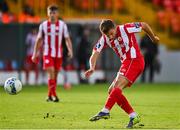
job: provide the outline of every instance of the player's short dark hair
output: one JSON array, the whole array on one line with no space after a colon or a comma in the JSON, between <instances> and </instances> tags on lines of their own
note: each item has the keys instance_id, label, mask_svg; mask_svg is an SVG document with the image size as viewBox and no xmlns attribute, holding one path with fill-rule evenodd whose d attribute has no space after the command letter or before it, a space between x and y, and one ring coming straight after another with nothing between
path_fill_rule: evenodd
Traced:
<instances>
[{"instance_id":1,"label":"player's short dark hair","mask_svg":"<svg viewBox=\"0 0 180 130\"><path fill-rule=\"evenodd\" d=\"M115 25L113 21L109 19L106 19L102 20L99 27L101 32L104 32L102 33L107 34L110 29L115 28Z\"/></svg>"},{"instance_id":2,"label":"player's short dark hair","mask_svg":"<svg viewBox=\"0 0 180 130\"><path fill-rule=\"evenodd\" d=\"M58 11L59 9L59 7L57 5L53 4L51 6L50 4L47 8L47 10L54 11Z\"/></svg>"}]
</instances>

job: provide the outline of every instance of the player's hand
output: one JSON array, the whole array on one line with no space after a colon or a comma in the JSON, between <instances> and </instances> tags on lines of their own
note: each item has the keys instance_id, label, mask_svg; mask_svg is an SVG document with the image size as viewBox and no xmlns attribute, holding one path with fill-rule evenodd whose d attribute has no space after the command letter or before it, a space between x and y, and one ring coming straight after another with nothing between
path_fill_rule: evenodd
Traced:
<instances>
[{"instance_id":1,"label":"player's hand","mask_svg":"<svg viewBox=\"0 0 180 130\"><path fill-rule=\"evenodd\" d=\"M37 56L33 54L33 56L31 58L32 62L37 64L38 62L38 57Z\"/></svg>"},{"instance_id":2,"label":"player's hand","mask_svg":"<svg viewBox=\"0 0 180 130\"><path fill-rule=\"evenodd\" d=\"M154 36L153 41L154 43L158 43L160 40L158 36Z\"/></svg>"},{"instance_id":3,"label":"player's hand","mask_svg":"<svg viewBox=\"0 0 180 130\"><path fill-rule=\"evenodd\" d=\"M68 53L68 57L71 58L73 58L73 54L72 51L69 51Z\"/></svg>"},{"instance_id":4,"label":"player's hand","mask_svg":"<svg viewBox=\"0 0 180 130\"><path fill-rule=\"evenodd\" d=\"M85 72L85 77L88 78L93 74L94 70L95 69L90 69Z\"/></svg>"}]
</instances>

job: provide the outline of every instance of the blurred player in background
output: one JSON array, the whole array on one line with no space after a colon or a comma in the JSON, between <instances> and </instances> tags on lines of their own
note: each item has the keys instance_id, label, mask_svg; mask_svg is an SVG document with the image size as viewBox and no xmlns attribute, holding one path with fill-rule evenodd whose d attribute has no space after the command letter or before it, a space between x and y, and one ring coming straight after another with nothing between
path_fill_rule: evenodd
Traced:
<instances>
[{"instance_id":1,"label":"blurred player in background","mask_svg":"<svg viewBox=\"0 0 180 130\"><path fill-rule=\"evenodd\" d=\"M129 116L130 118L129 124L128 122L127 128L131 128L136 124L140 122L140 118L138 115L129 103L128 101L122 92L123 89L131 86L142 72L143 72L144 68L144 60L143 56L140 51L138 44L135 37L135 33L141 32L141 30L145 31L154 43L158 43L159 39L153 32L149 25L143 22L131 23L116 26L113 21L106 19L108 20L103 20L100 25L100 30L102 34L101 38L99 40L94 48L91 56L89 61L90 65L90 69L85 72L85 76L88 78L95 70L96 63L98 56L99 58L100 53L104 48L108 46L113 49L120 59L122 64L121 65L119 72L118 71L117 76L109 88L109 95L105 104L104 108L96 115L91 118L90 117L90 121L95 121L101 119L108 119L110 116L110 111L116 102ZM109 60L110 62L110 59L106 59Z\"/></svg>"},{"instance_id":2,"label":"blurred player in background","mask_svg":"<svg viewBox=\"0 0 180 130\"><path fill-rule=\"evenodd\" d=\"M89 67L89 65L88 60L91 54L90 50L89 49L91 46L91 44L88 39L90 35L90 29L86 26L84 26L83 29L83 36L82 34L80 42L77 48L77 53L78 69L78 74L80 83L87 83L87 80L84 78L82 78L81 73L82 69L83 71L88 69Z\"/></svg>"},{"instance_id":3,"label":"blurred player in background","mask_svg":"<svg viewBox=\"0 0 180 130\"><path fill-rule=\"evenodd\" d=\"M37 29L36 27L32 27L29 33L27 34L26 39L27 50L25 62L24 66L26 74L26 84L29 84L29 73L30 71L34 71L35 73L35 84L37 84L38 80L39 72L38 68L39 66L32 62L31 58L33 54L34 47L37 36Z\"/></svg>"},{"instance_id":4,"label":"blurred player in background","mask_svg":"<svg viewBox=\"0 0 180 130\"><path fill-rule=\"evenodd\" d=\"M148 68L149 70L149 83L153 83L154 79L154 74L156 69L155 66L156 68L155 64L158 63L159 63L157 56L158 56L158 44L154 44L147 34L143 36L141 40L140 45L142 52L144 56L145 62L145 66L144 70L142 74L141 81L144 83L146 80L146 75Z\"/></svg>"},{"instance_id":5,"label":"blurred player in background","mask_svg":"<svg viewBox=\"0 0 180 130\"><path fill-rule=\"evenodd\" d=\"M72 61L68 56L68 50L66 46L65 38L64 37L62 41L63 51L63 59L62 70L61 71L63 75L64 79L64 84L63 85L64 89L69 90L67 89L71 89L72 86L68 79L68 71L69 71L68 67L71 66L72 62Z\"/></svg>"},{"instance_id":6,"label":"blurred player in background","mask_svg":"<svg viewBox=\"0 0 180 130\"><path fill-rule=\"evenodd\" d=\"M55 5L50 5L47 9L48 20L47 20L40 24L39 29L39 30L36 42L34 49L34 52L32 57L32 61L36 63L37 63L38 53L39 50L43 43L44 48L43 49L43 66L44 70L48 73L48 96L47 101L50 101L59 102L59 99L56 93L57 79L58 73L61 68L62 64L62 39L64 36L66 43L66 44L68 51L68 55L71 59L73 57L73 53L71 39L70 39L68 31L67 26L62 20L59 20L59 11L57 6Z\"/></svg>"}]
</instances>

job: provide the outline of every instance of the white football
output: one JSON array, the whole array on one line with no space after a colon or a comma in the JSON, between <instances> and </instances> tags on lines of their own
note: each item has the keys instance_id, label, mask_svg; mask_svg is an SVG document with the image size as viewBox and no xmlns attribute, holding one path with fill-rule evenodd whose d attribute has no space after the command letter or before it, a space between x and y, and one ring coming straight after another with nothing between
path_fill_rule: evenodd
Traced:
<instances>
[{"instance_id":1,"label":"white football","mask_svg":"<svg viewBox=\"0 0 180 130\"><path fill-rule=\"evenodd\" d=\"M10 77L12 78L9 78L5 81L4 88L6 92L12 95L18 94L22 89L22 85L21 81L14 77Z\"/></svg>"}]
</instances>

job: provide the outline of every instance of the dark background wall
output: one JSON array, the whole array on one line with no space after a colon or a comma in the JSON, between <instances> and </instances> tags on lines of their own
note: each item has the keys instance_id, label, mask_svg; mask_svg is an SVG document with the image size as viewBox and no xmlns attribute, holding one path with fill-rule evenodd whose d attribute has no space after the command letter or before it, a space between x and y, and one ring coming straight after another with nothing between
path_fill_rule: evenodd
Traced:
<instances>
[{"instance_id":1,"label":"dark background wall","mask_svg":"<svg viewBox=\"0 0 180 130\"><path fill-rule=\"evenodd\" d=\"M26 54L26 46L25 41L27 33L31 30L32 26L38 28L39 25L23 24L12 24L4 25L0 24L0 61L8 61L13 60L17 61L18 65L18 68L21 69L23 65ZM112 54L112 50L107 48L107 49L104 50L99 60L98 61L98 65L99 67L107 70L111 70L118 69L119 67L119 59L113 52ZM72 24L68 24L68 27L72 41L73 45L74 55L74 62L72 63L76 64L76 62L77 56L76 58L77 47L79 43L79 39L81 38L83 33L83 29L82 29L84 25L80 24L74 24L70 23ZM90 48L88 49L91 51L94 45L97 41L101 35L98 28L98 25L94 24L90 25L88 25L90 30L90 34L88 39L91 44Z\"/></svg>"}]
</instances>

